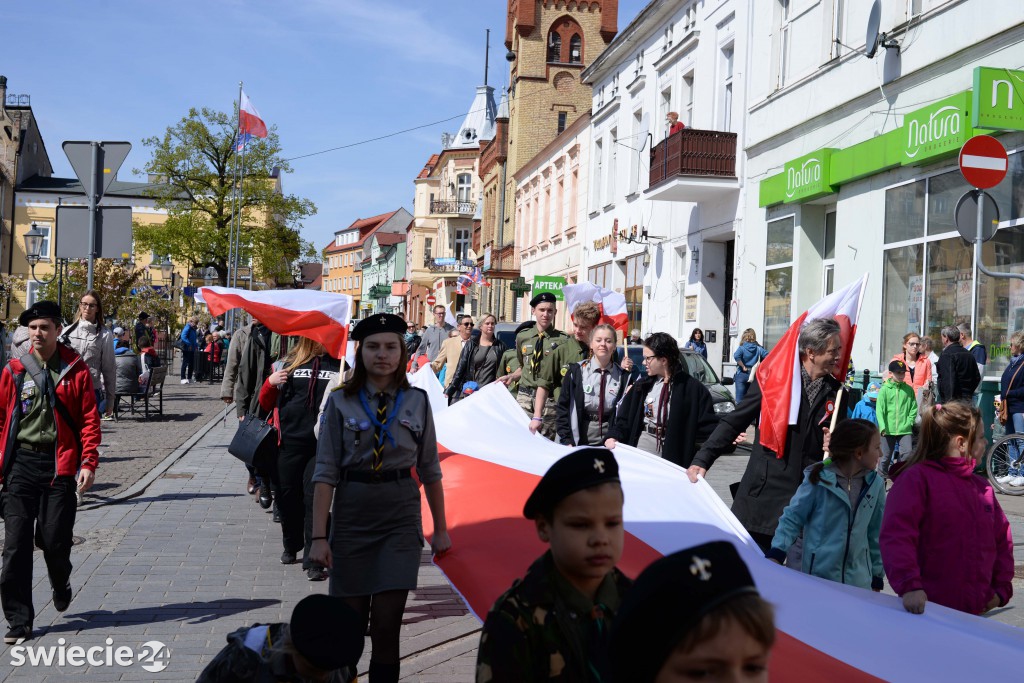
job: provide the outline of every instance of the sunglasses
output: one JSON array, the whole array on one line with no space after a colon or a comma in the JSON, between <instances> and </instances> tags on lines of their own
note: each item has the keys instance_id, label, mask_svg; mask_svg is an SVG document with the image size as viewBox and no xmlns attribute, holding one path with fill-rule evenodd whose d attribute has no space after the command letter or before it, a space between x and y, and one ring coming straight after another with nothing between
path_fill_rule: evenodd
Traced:
<instances>
[{"instance_id":1,"label":"sunglasses","mask_svg":"<svg viewBox=\"0 0 1024 683\"><path fill-rule=\"evenodd\" d=\"M472 328L474 327L474 323L470 322L466 323L462 323L462 326Z\"/></svg>"}]
</instances>

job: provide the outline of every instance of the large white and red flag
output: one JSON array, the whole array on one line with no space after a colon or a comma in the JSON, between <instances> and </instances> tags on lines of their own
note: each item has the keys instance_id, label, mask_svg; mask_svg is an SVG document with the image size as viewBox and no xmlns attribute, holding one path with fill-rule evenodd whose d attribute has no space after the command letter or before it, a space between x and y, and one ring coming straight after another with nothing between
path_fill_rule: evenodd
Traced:
<instances>
[{"instance_id":1,"label":"large white and red flag","mask_svg":"<svg viewBox=\"0 0 1024 683\"><path fill-rule=\"evenodd\" d=\"M614 451L624 492L625 545L619 568L632 579L658 557L709 541L724 540L733 543L749 567L761 594L775 606L778 637L769 666L772 683L818 681L833 683L891 681L1012 680L1024 655L1024 630L930 604L923 615L908 614L897 597L827 581L769 562L704 478L692 484L682 467L620 443ZM504 386L495 382L452 406L439 406L434 415L441 457L447 522L453 549L436 563L475 615L482 620L497 599L548 547L538 539L534 523L522 517L524 503L546 469L571 450L529 433L528 419ZM424 496L422 503L425 532L432 533L430 511ZM415 375L423 388L431 390L431 372Z\"/></svg>"},{"instance_id":2,"label":"large white and red flag","mask_svg":"<svg viewBox=\"0 0 1024 683\"><path fill-rule=\"evenodd\" d=\"M835 376L840 382L845 379L850 358L862 301L868 277L866 272L860 279L824 298L801 315L789 328L757 369L757 380L763 396L760 418L759 434L761 443L780 457L784 454L788 426L797 422L802 388L800 379L798 339L803 326L815 319L828 318L834 319L840 324L841 352Z\"/></svg>"},{"instance_id":3,"label":"large white and red flag","mask_svg":"<svg viewBox=\"0 0 1024 683\"><path fill-rule=\"evenodd\" d=\"M628 316L625 298L623 294L609 289L597 286L589 282L576 283L563 286L563 294L566 308L571 315L578 304L585 302L594 302L598 304L601 311L601 318L599 322L603 324L610 324L624 336L628 334Z\"/></svg>"},{"instance_id":4,"label":"large white and red flag","mask_svg":"<svg viewBox=\"0 0 1024 683\"><path fill-rule=\"evenodd\" d=\"M328 353L334 358L345 359L352 301L349 295L311 290L288 289L255 291L215 286L200 287L198 299L206 303L212 315L220 315L233 308L240 308L248 312L256 319L278 334L307 337L323 344Z\"/></svg>"},{"instance_id":5,"label":"large white and red flag","mask_svg":"<svg viewBox=\"0 0 1024 683\"><path fill-rule=\"evenodd\" d=\"M242 90L241 94L239 112L239 133L261 138L266 138L268 133L267 127L263 119L246 94Z\"/></svg>"}]
</instances>

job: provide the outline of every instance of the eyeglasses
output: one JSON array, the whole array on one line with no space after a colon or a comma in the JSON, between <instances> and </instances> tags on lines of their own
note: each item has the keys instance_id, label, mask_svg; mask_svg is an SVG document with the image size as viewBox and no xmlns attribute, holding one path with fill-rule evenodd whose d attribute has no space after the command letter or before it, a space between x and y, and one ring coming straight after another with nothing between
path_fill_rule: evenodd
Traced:
<instances>
[{"instance_id":1,"label":"eyeglasses","mask_svg":"<svg viewBox=\"0 0 1024 683\"><path fill-rule=\"evenodd\" d=\"M94 303L88 303L83 301L79 304L83 308L89 309L98 308L98 304Z\"/></svg>"},{"instance_id":2,"label":"eyeglasses","mask_svg":"<svg viewBox=\"0 0 1024 683\"><path fill-rule=\"evenodd\" d=\"M468 323L462 323L462 326L472 328L474 327L474 323L470 322L466 322Z\"/></svg>"},{"instance_id":3,"label":"eyeglasses","mask_svg":"<svg viewBox=\"0 0 1024 683\"><path fill-rule=\"evenodd\" d=\"M920 342L908 342L907 345L910 346L920 346Z\"/></svg>"},{"instance_id":4,"label":"eyeglasses","mask_svg":"<svg viewBox=\"0 0 1024 683\"><path fill-rule=\"evenodd\" d=\"M646 363L651 361L657 358L657 356L655 355L643 355L642 358L642 362Z\"/></svg>"}]
</instances>

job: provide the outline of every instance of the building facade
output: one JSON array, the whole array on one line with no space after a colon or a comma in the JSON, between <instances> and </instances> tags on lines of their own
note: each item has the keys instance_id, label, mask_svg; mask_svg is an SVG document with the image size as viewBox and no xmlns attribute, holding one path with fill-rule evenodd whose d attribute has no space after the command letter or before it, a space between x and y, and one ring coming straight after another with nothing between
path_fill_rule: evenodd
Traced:
<instances>
[{"instance_id":1,"label":"building facade","mask_svg":"<svg viewBox=\"0 0 1024 683\"><path fill-rule=\"evenodd\" d=\"M870 273L853 355L855 367L879 372L902 347L904 335L911 332L939 340L939 330L946 324L967 322L990 351L985 376L997 379L1008 361L1008 335L1024 327L1024 288L1020 280L992 279L976 273L972 246L960 239L954 213L959 199L969 188L957 167L957 154L966 140L979 133L995 134L1009 152L1009 171L1004 182L990 191L999 209L999 229L981 252L987 267L1006 272L1024 273L1024 72L1024 16L1014 0L926 0L882 4L880 31L885 33L885 45L865 44L870 5L836 0L797 3L776 1L757 4L752 21L751 53L771 56L749 62L748 174L758 190L747 193L744 250L736 263L745 286L738 298L739 327L753 327L770 347L795 317L825 294Z\"/></svg>"},{"instance_id":2,"label":"building facade","mask_svg":"<svg viewBox=\"0 0 1024 683\"><path fill-rule=\"evenodd\" d=\"M404 297L401 292L400 283L406 279L406 234L377 231L365 241L363 249L364 258L361 263L362 279L362 317L379 313L402 313L404 308Z\"/></svg>"},{"instance_id":3,"label":"building facade","mask_svg":"<svg viewBox=\"0 0 1024 683\"><path fill-rule=\"evenodd\" d=\"M742 164L737 153L742 147L744 74L733 66L745 60L746 4L728 1L713 3L702 0L665 0L650 3L581 75L593 88L588 185L586 189L587 217L582 241L585 276L592 283L624 293L632 329L667 332L685 341L698 326L705 332L709 360L717 370L731 362L728 311L738 285L733 271L741 222ZM676 112L684 128L671 133L667 121L669 112Z\"/></svg>"}]
</instances>

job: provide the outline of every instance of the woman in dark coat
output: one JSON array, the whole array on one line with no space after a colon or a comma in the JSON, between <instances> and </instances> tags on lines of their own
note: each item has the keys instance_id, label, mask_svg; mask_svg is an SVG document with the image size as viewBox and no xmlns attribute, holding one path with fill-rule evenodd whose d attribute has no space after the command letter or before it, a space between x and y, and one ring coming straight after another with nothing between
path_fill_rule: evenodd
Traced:
<instances>
[{"instance_id":1,"label":"woman in dark coat","mask_svg":"<svg viewBox=\"0 0 1024 683\"><path fill-rule=\"evenodd\" d=\"M798 422L788 428L785 451L779 455L761 445L759 426L755 428L754 443L747 467L735 493L732 511L764 551L769 550L780 516L801 483L805 468L823 459L824 438L834 410L838 410L840 421L846 417L847 392L844 392L839 406L835 406L835 397L842 383L835 378L841 353L840 328L834 319L814 319L801 330L798 343L800 351L800 374L792 379L803 382ZM694 458L688 473L692 482L703 476L721 454L732 451L735 440L760 418L762 397L758 373L737 410L723 416L714 432Z\"/></svg>"},{"instance_id":2,"label":"woman in dark coat","mask_svg":"<svg viewBox=\"0 0 1024 683\"><path fill-rule=\"evenodd\" d=\"M473 335L464 345L451 382L446 390L450 404L462 399L464 385L468 382L476 382L478 389L493 382L497 377L506 347L495 335L496 317L492 314L485 314L481 319L479 336Z\"/></svg>"},{"instance_id":3,"label":"woman in dark coat","mask_svg":"<svg viewBox=\"0 0 1024 683\"><path fill-rule=\"evenodd\" d=\"M617 344L617 336L614 327L608 324L599 324L592 330L590 341L591 358L582 361L569 364L561 384L561 389L556 405L556 427L559 442L564 445L576 446L589 445L602 445L614 419L615 412L627 390L629 374L616 363L614 358Z\"/></svg>"},{"instance_id":4,"label":"woman in dark coat","mask_svg":"<svg viewBox=\"0 0 1024 683\"><path fill-rule=\"evenodd\" d=\"M613 448L620 441L660 456L683 467L688 467L693 459L698 444L712 434L718 421L713 408L713 400L707 388L683 369L680 350L675 339L666 333L657 332L650 335L644 341L643 360L648 370L648 376L634 384L623 399L605 443L606 447Z\"/></svg>"}]
</instances>

